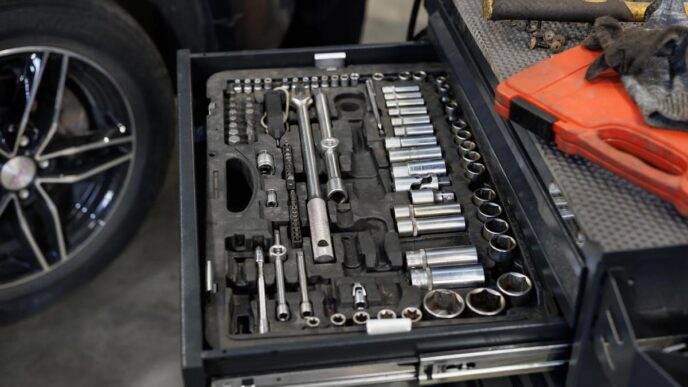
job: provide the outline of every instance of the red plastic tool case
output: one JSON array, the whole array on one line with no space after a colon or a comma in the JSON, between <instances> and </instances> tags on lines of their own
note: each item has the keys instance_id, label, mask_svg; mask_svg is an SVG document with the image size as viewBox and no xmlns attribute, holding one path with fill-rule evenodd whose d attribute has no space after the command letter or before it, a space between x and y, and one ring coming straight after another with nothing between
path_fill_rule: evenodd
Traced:
<instances>
[{"instance_id":1,"label":"red plastic tool case","mask_svg":"<svg viewBox=\"0 0 688 387\"><path fill-rule=\"evenodd\" d=\"M683 216L688 216L688 133L651 127L646 124L638 108L625 90L617 74L611 72L593 81L586 81L584 75L588 66L600 53L578 46L539 63L509 78L497 86L496 110L502 117L512 120L548 139L553 137L559 149L566 153L579 155L600 165L671 202Z\"/></svg>"}]
</instances>

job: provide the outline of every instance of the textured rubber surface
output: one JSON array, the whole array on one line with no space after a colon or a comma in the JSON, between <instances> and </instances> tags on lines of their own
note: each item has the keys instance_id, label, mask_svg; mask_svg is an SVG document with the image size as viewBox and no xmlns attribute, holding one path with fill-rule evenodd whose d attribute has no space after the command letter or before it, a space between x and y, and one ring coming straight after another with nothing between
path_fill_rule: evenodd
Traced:
<instances>
[{"instance_id":1,"label":"textured rubber surface","mask_svg":"<svg viewBox=\"0 0 688 387\"><path fill-rule=\"evenodd\" d=\"M631 250L684 244L688 244L688 219L682 218L669 203L602 168L580 157L566 155L556 149L555 144L546 142L532 135L537 148L567 200L581 230L588 238L597 241L605 251ZM529 66L549 57L551 51L543 49L529 50L526 46L531 33L525 31L523 24L509 21L487 22L481 16L481 0L453 0L471 34L496 76L501 81ZM551 29L568 37L567 49L579 43L588 33L588 24L574 23L542 22L542 30Z\"/></svg>"}]
</instances>

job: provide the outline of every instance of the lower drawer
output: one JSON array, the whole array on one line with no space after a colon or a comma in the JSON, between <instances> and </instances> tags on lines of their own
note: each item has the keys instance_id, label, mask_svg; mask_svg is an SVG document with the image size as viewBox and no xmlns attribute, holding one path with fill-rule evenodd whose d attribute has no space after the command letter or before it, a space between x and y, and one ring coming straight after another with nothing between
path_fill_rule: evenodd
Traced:
<instances>
[{"instance_id":1,"label":"lower drawer","mask_svg":"<svg viewBox=\"0 0 688 387\"><path fill-rule=\"evenodd\" d=\"M460 87L452 71L439 62L431 46L414 43L388 46L365 46L201 55L179 54L184 366L186 384L241 385L255 377L256 385L320 383L326 385L342 378L342 366L349 367L350 385L403 380L428 383L547 371L566 365L570 332L554 299L558 284L549 282L541 264L543 247L533 243L532 231L514 215L516 198L511 197L494 151L476 144L488 142L452 96ZM320 53L345 53L344 63L331 54L328 64L313 57Z\"/></svg>"}]
</instances>

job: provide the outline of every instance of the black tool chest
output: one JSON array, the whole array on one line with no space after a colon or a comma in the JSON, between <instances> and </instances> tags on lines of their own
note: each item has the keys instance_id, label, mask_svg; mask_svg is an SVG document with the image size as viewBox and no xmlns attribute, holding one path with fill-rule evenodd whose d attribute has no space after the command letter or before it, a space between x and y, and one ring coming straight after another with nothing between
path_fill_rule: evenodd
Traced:
<instances>
[{"instance_id":1,"label":"black tool chest","mask_svg":"<svg viewBox=\"0 0 688 387\"><path fill-rule=\"evenodd\" d=\"M183 376L187 386L358 385L417 385L492 378L493 385L625 384L654 380L669 385L682 381L687 312L682 275L686 273L685 246L606 253L591 243L582 244L570 230L554 196L513 129L492 112L493 86L485 75L486 69L451 1L428 1L430 42L201 54L180 51L178 60L181 195ZM298 100L284 114L286 92L307 105L300 118ZM310 173L303 149L310 147L318 169ZM312 146L303 140L304 120L312 137ZM327 219L328 234L314 215ZM381 131L370 100L380 113ZM318 177L309 188L309 173Z\"/></svg>"}]
</instances>

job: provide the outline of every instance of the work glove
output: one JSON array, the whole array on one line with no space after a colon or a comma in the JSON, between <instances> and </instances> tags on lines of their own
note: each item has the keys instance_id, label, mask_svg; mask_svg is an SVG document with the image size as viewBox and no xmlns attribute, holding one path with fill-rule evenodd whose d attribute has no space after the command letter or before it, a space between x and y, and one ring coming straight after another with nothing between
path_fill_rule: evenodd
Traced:
<instances>
[{"instance_id":1,"label":"work glove","mask_svg":"<svg viewBox=\"0 0 688 387\"><path fill-rule=\"evenodd\" d=\"M679 42L688 35L688 27L675 25L659 29L655 28L633 27L624 30L619 22L611 17L605 16L597 19L594 24L593 33L582 42L583 46L591 50L603 50L602 54L592 62L587 71L585 76L587 80L593 80L606 70L612 68L622 75L637 75L641 73L651 59L655 57L667 57L671 56Z\"/></svg>"},{"instance_id":2,"label":"work glove","mask_svg":"<svg viewBox=\"0 0 688 387\"><path fill-rule=\"evenodd\" d=\"M586 73L586 79L593 80L608 68L612 68L621 74L621 80L626 90L639 108L647 124L654 127L676 129L688 131L688 71L686 63L688 52L688 17L685 13L683 0L654 0L646 13L646 21L643 26L624 29L618 21L609 17L601 17L596 20L592 34L583 42L584 46L592 50L603 50L602 54L591 64Z\"/></svg>"}]
</instances>

